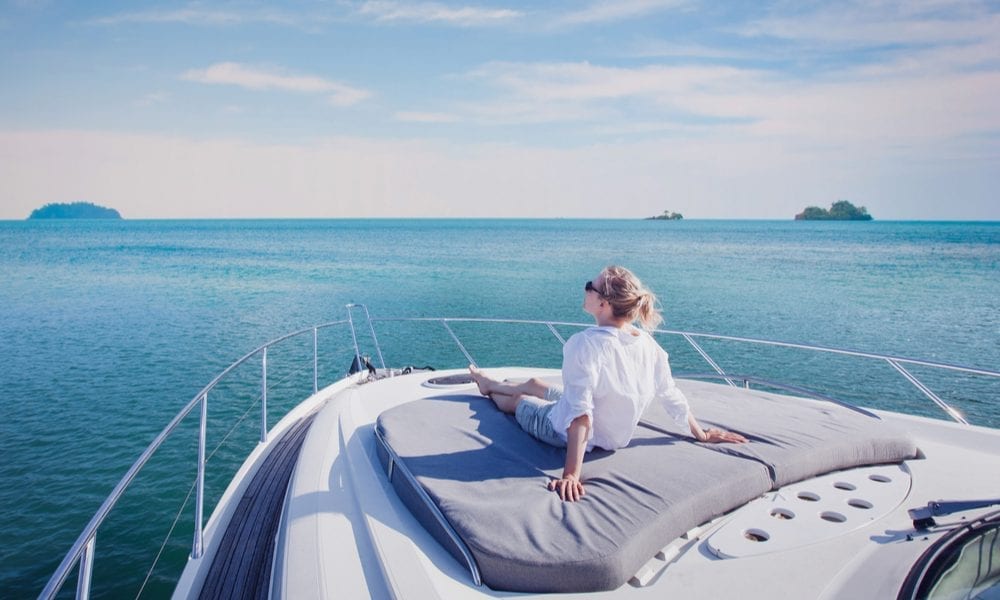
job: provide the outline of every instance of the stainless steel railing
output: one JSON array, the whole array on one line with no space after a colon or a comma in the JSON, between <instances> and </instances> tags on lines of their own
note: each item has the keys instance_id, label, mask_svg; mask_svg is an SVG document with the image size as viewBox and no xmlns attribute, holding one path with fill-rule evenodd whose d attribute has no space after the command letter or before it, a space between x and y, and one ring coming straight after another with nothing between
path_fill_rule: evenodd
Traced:
<instances>
[{"instance_id":1,"label":"stainless steel railing","mask_svg":"<svg viewBox=\"0 0 1000 600\"><path fill-rule=\"evenodd\" d=\"M161 445L196 407L200 408L198 467L196 483L195 522L191 556L196 559L203 555L203 524L207 410L209 393L233 370L259 355L261 359L261 443L267 442L267 396L268 348L289 339L309 333L313 334L313 393L318 392L318 330L346 324L350 332L355 357L361 356L353 313L355 309L362 309L382 369L386 366L374 323L411 322L440 323L469 363L478 364L451 325L455 323L527 324L543 326L563 345L566 340L555 327L585 328L591 325L576 322L512 319L419 317L372 317L364 304L348 304L346 319L308 327L274 339L248 353L226 368L188 402L143 452L105 500L79 536L39 596L45 599L53 598L59 591L74 567L79 566L77 598L89 598L97 531L137 474ZM885 362L897 371L912 385L944 411L952 419L967 426L968 420L903 366L922 366L996 378L1000 378L999 371L837 348L741 337L658 329L653 333L681 336L716 373L697 377L719 378L734 386L740 381L747 387L752 382L828 400L837 400L807 389L749 376L729 374L707 353L697 340L716 340L837 354Z\"/></svg>"},{"instance_id":2,"label":"stainless steel railing","mask_svg":"<svg viewBox=\"0 0 1000 600\"><path fill-rule=\"evenodd\" d=\"M835 354L883 361L900 373L906 380L941 409L953 420L964 425L970 425L964 416L916 377L905 365L928 367L996 378L1000 378L1000 372L979 368L839 348L742 337L690 332L676 330L658 329L652 333L681 336L705 360L708 365L730 385L735 386L735 382L704 349L696 340L710 340L727 341ZM559 326L585 328L591 324L571 322L474 318L439 318L435 317L413 318L393 318L384 317L370 319L375 322L421 322L439 322L472 365L477 363L451 327L450 323L508 323L544 325L562 343L566 342L554 327Z\"/></svg>"},{"instance_id":3,"label":"stainless steel railing","mask_svg":"<svg viewBox=\"0 0 1000 600\"><path fill-rule=\"evenodd\" d=\"M79 536L39 595L40 599L50 599L56 596L75 566L79 567L76 597L84 599L89 597L97 534L99 528L138 474L154 454L196 407L200 409L200 418L198 431L198 458L194 515L194 535L191 558L200 558L203 554L204 494L208 397L214 388L234 370L257 356L261 356L261 385L260 442L266 442L268 433L267 398L268 349L284 341L309 333L313 336L312 366L313 370L313 393L317 393L319 384L318 363L318 330L341 325L349 325L354 336L353 325L348 318L321 324L295 331L272 340L249 352L222 371L188 402L156 437L133 464L105 500Z\"/></svg>"}]
</instances>

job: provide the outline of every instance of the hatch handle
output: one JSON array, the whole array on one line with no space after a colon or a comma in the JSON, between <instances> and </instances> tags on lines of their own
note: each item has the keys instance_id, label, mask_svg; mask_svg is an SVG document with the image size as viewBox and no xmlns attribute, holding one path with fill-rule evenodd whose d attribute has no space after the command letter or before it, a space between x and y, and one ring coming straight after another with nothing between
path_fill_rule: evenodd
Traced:
<instances>
[{"instance_id":1,"label":"hatch handle","mask_svg":"<svg viewBox=\"0 0 1000 600\"><path fill-rule=\"evenodd\" d=\"M938 500L928 502L926 506L907 510L913 522L914 529L923 530L936 525L933 516L944 516L959 512L1000 505L1000 498L996 499L972 500Z\"/></svg>"}]
</instances>

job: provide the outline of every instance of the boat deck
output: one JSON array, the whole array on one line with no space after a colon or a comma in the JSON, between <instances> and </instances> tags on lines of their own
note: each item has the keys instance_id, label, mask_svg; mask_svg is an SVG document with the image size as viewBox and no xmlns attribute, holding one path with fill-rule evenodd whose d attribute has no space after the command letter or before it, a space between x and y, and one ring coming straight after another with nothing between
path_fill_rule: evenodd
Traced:
<instances>
[{"instance_id":1,"label":"boat deck","mask_svg":"<svg viewBox=\"0 0 1000 600\"><path fill-rule=\"evenodd\" d=\"M994 471L1000 438L991 430L881 412L880 417L912 434L923 456L897 465L857 468L786 485L715 520L709 521L664 544L626 583L611 591L568 592L565 598L656 598L738 594L747 600L779 597L868 598L894 597L912 562L952 525L985 512L975 511L945 519L935 531L915 532L906 510L939 498L944 490L960 498L983 498L995 493L995 478L967 476ZM417 519L387 479L378 457L374 426L379 415L421 397L440 398L464 391L461 386L427 385L425 375L400 376L347 390L330 399L318 417L294 476L298 483L288 509L294 516L277 556L283 576L279 598L326 597L349 588L351 597L444 598L476 599L509 597L512 593L476 585L469 571ZM558 375L554 370L519 368L492 368L494 376L513 379ZM753 544L743 535L749 527L762 529L770 539ZM742 450L767 452L774 445L760 441ZM737 417L733 406L717 420L726 425ZM707 405L695 408L701 419L714 422ZM438 451L420 453L420 461L443 455ZM730 543L735 529L735 541L754 550L748 553ZM549 594L528 592L519 597L543 598ZM505 496L519 503L525 496L516 492ZM700 385L686 380L680 384L691 390ZM422 423L413 423L414 430L430 432ZM437 378L462 372L437 371ZM774 515L794 515L785 522ZM475 394L473 383L464 390ZM774 565L782 565L778 577Z\"/></svg>"},{"instance_id":2,"label":"boat deck","mask_svg":"<svg viewBox=\"0 0 1000 600\"><path fill-rule=\"evenodd\" d=\"M303 442L315 417L314 413L301 419L276 444L275 448L267 457L241 498L210 567L200 594L202 599L265 598L269 596L275 541L288 483L293 471Z\"/></svg>"},{"instance_id":3,"label":"boat deck","mask_svg":"<svg viewBox=\"0 0 1000 600\"><path fill-rule=\"evenodd\" d=\"M218 556L210 557L211 573L199 584L194 562L175 597L254 597L297 598L301 597L494 598L509 597L511 593L476 584L467 567L442 546L414 515L387 478L378 457L375 424L380 415L420 397L439 398L475 390L475 386L430 385L423 374L388 378L366 386L344 381L317 394L282 430L288 432L271 443L283 445L267 456L246 492L231 497L233 527L214 535L210 526L206 539L226 537ZM941 520L938 529L916 532L906 511L947 494L969 499L996 496L995 477L969 477L969 473L994 472L1000 440L992 430L890 413L878 413L883 419L912 434L922 456L899 465L853 469L781 487L721 517L698 525L660 548L622 586L606 591L567 593L569 599L697 597L707 589L718 595L740 594L748 600L780 597L873 598L894 596L911 565L936 539L957 525L986 511L978 510ZM493 368L495 375L513 379L559 375L555 369ZM890 496L869 493L868 486L884 493L888 477L896 483ZM738 416L731 405L717 420L727 424ZM700 419L715 421L707 406L698 406ZM761 441L746 450L769 451L771 445ZM756 528L766 533L749 539L743 534ZM281 471L279 481L266 485L261 482ZM548 594L528 592L518 597L542 598ZM775 576L774 564L782 564L781 576ZM705 384L684 381L692 390ZM270 495L273 509L262 508ZM439 377L462 372L436 372ZM791 515L779 522L775 514Z\"/></svg>"}]
</instances>

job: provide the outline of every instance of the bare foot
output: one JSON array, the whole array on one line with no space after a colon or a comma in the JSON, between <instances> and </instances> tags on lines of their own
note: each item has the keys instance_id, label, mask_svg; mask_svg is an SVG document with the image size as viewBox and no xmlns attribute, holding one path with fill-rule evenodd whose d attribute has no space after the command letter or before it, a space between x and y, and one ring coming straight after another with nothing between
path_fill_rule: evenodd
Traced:
<instances>
[{"instance_id":1,"label":"bare foot","mask_svg":"<svg viewBox=\"0 0 1000 600\"><path fill-rule=\"evenodd\" d=\"M473 379L476 383L482 396L490 396L489 384L491 380L475 366L470 364L468 369Z\"/></svg>"}]
</instances>

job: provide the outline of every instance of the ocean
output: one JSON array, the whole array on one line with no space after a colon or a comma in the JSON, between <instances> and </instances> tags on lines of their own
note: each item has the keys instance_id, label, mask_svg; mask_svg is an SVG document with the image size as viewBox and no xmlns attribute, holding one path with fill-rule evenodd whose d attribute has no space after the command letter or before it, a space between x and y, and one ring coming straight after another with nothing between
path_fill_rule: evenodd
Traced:
<instances>
[{"instance_id":1,"label":"ocean","mask_svg":"<svg viewBox=\"0 0 1000 600\"><path fill-rule=\"evenodd\" d=\"M364 303L375 317L469 316L587 322L581 308L584 283L609 263L625 264L661 297L667 329L791 341L1000 370L1000 223L573 220L384 220L54 221L0 222L0 388L5 396L0 406L0 510L4 543L0 552L0 597L35 597L106 495L169 419L223 368L266 341L307 326L344 319L346 303ZM194 478L195 422L189 418L138 478L98 535L94 597L167 597L190 549L191 504L180 510ZM727 372L786 379L849 400L943 418L942 413L883 362L835 358L822 366L794 351L752 349L740 344L705 342L705 348ZM259 397L260 363L254 358L211 394L208 497L212 503L260 432L253 408ZM997 381L914 368L915 374L976 424L1000 428L1000 385ZM312 390L311 334L275 348L269 359L269 412L275 419ZM482 367L516 363L558 366L558 344L455 325ZM408 336L381 334L387 363L458 368L465 360L435 323ZM320 386L331 383L345 372L352 353L333 329L321 331ZM711 370L680 336L661 336L677 375Z\"/></svg>"}]
</instances>

